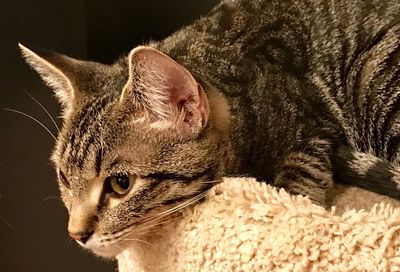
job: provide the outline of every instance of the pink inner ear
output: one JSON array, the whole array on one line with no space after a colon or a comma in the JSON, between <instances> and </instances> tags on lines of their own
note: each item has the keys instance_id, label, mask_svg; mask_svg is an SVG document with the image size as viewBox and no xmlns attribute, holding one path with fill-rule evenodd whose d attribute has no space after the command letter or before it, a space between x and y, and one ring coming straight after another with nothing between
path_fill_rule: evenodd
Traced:
<instances>
[{"instance_id":1,"label":"pink inner ear","mask_svg":"<svg viewBox=\"0 0 400 272\"><path fill-rule=\"evenodd\" d=\"M132 71L136 77L138 76L145 82L147 86L153 86L155 90L161 90L165 95L172 107L176 107L179 112L184 111L185 115L184 122L191 127L192 131L197 130L207 122L208 116L208 105L206 96L204 91L189 72L182 66L166 55L159 51L150 47L138 47L131 52L131 59ZM157 108L157 100L153 105ZM143 90L150 92L152 90Z\"/></svg>"},{"instance_id":2,"label":"pink inner ear","mask_svg":"<svg viewBox=\"0 0 400 272\"><path fill-rule=\"evenodd\" d=\"M158 73L165 76L166 79L170 88L167 90L170 96L170 101L178 106L188 100L192 97L197 95L196 89L197 83L191 75L185 68L174 61L167 56L159 53L160 54L154 54L154 64L152 67L157 70Z\"/></svg>"}]
</instances>

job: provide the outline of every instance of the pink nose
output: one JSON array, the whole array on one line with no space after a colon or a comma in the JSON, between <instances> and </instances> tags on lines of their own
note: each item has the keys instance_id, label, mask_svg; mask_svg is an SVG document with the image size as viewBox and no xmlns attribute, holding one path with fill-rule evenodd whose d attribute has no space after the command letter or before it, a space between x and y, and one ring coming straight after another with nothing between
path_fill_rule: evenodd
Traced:
<instances>
[{"instance_id":1,"label":"pink nose","mask_svg":"<svg viewBox=\"0 0 400 272\"><path fill-rule=\"evenodd\" d=\"M88 232L83 232L73 233L69 232L69 234L74 240L82 242L84 245L92 235L94 232L95 231L90 231Z\"/></svg>"}]
</instances>

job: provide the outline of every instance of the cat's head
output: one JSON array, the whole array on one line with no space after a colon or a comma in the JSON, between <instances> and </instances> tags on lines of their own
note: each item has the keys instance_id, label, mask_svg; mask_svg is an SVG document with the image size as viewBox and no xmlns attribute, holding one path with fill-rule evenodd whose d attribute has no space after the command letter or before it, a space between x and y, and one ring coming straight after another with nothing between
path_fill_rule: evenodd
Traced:
<instances>
[{"instance_id":1,"label":"cat's head","mask_svg":"<svg viewBox=\"0 0 400 272\"><path fill-rule=\"evenodd\" d=\"M196 198L209 188L218 163L218 135L213 132L210 123L210 108L206 92L189 71L168 56L153 48L141 46L132 50L128 56L110 65L78 60L59 54L32 50L20 45L24 58L54 91L62 105L63 126L59 135L52 158L58 174L61 194L69 213L68 230L71 236L83 246L102 256L115 256L127 242L148 231L167 214L166 209Z\"/></svg>"}]
</instances>

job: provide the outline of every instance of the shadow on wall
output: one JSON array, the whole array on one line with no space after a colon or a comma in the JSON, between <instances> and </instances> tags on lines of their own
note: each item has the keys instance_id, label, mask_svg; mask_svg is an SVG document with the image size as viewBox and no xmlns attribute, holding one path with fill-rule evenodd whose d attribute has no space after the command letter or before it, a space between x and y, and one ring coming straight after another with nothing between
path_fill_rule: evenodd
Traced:
<instances>
[{"instance_id":1,"label":"shadow on wall","mask_svg":"<svg viewBox=\"0 0 400 272\"><path fill-rule=\"evenodd\" d=\"M159 39L167 36L182 25L189 23L213 7L219 1L213 0L191 1L179 0L139 1L127 0L123 1L65 0L60 1L40 0L33 1L19 0L15 1L0 1L0 9L3 13L0 17L0 107L20 110L37 118L55 134L56 129L49 118L41 109L24 91L29 92L46 107L52 116L58 116L59 108L50 90L43 85L38 77L23 61L17 49L17 41L61 52L79 58L86 58L103 62L110 62L119 55L128 52L134 46L150 39ZM66 234L67 215L59 196L54 172L48 158L55 141L45 130L28 118L0 109L0 263L1 271L39 271L43 272L50 271L66 272L77 271L112 271L114 266L111 262L105 262L84 253ZM61 120L56 118L57 124L61 125Z\"/></svg>"}]
</instances>

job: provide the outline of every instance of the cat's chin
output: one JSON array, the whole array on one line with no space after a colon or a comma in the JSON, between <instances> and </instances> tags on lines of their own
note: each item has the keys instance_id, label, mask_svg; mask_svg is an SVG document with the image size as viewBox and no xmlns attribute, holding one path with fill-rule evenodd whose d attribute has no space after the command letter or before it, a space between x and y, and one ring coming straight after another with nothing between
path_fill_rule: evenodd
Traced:
<instances>
[{"instance_id":1,"label":"cat's chin","mask_svg":"<svg viewBox=\"0 0 400 272\"><path fill-rule=\"evenodd\" d=\"M85 244L78 242L79 246L80 245L84 248L101 257L109 259L113 259L117 255L123 251L123 250L122 246L116 243L103 243L99 242L95 239L91 239Z\"/></svg>"}]
</instances>

